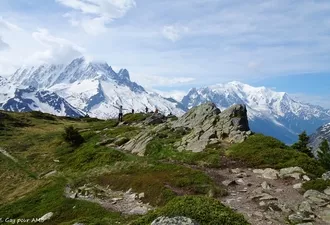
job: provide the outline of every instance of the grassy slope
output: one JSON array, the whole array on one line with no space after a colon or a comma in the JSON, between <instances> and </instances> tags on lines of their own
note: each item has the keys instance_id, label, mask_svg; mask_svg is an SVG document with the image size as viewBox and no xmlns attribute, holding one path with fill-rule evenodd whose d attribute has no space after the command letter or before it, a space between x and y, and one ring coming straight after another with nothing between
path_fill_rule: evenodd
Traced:
<instances>
[{"instance_id":1,"label":"grassy slope","mask_svg":"<svg viewBox=\"0 0 330 225\"><path fill-rule=\"evenodd\" d=\"M2 193L0 200L0 215L15 218L28 218L39 217L46 213L51 211L55 213L54 219L43 224L71 224L77 221L93 224L112 224L119 222L126 224L136 217L123 217L117 213L109 212L92 203L63 198L63 192L66 184L76 185L76 186L91 182L110 187L116 190L126 190L130 188L137 192L145 192L145 201L155 206L165 205L169 201L179 194L205 195L210 191L216 194L223 194L224 190L219 187L204 173L184 166L161 162L159 157L147 157L143 158L103 146L96 147L96 143L106 138L119 137L133 138L141 129L130 125L122 126L117 126L117 122L112 120L106 121L99 121L91 119L80 119L60 118L49 115L37 113L5 113L6 118L2 120L0 126L0 147L4 148L13 156L18 159L17 163L0 154L0 171L1 175L0 186ZM82 131L81 133L85 140L84 144L77 148L73 148L63 141L62 134L65 126L72 125ZM144 118L140 115L135 118L131 116L126 118L128 123L133 123L135 119L140 122ZM47 178L42 176L53 170L59 171L56 176Z\"/></svg>"},{"instance_id":2,"label":"grassy slope","mask_svg":"<svg viewBox=\"0 0 330 225\"><path fill-rule=\"evenodd\" d=\"M84 222L88 224L113 224L117 222L127 224L137 217L125 217L117 213L106 211L99 206L92 203L63 198L63 193L66 183L76 187L90 182L105 186L109 185L112 189L125 191L131 188L136 192L145 192L145 201L155 206L165 206L137 220L134 224L149 224L151 220L160 215L184 215L196 219L202 224L211 224L215 221L221 221L225 224L247 224L242 217L234 213L218 202L206 197L198 197L200 195L205 196L212 192L215 196L225 194L225 190L217 185L204 172L193 169L185 164L212 167L220 167L220 156L225 154L231 158L241 160L253 167L268 167L281 168L291 166L301 166L312 175L320 175L324 170L316 161L301 153L295 151L273 138L260 135L253 135L243 143L233 145L228 149L220 145L210 145L205 152L200 153L180 152L176 151L175 144L185 134L190 131L165 129L158 133L153 134L153 140L148 144L145 157L140 157L122 152L116 149L95 144L105 139L119 137L132 138L143 129L133 126L134 122L145 120L144 115L128 115L124 117L128 125L119 126L115 120L103 121L88 118L80 119L61 118L39 113L6 113L0 115L0 147L4 148L13 156L18 159L18 164L0 154L0 189L2 193L0 199L0 215L10 217L39 217L46 213L51 211L55 213L54 219L43 224L71 224L75 222ZM65 126L72 125L80 130L86 142L77 148L73 148L63 141L62 134ZM43 177L47 172L58 170L57 176L47 178ZM192 195L196 197L176 197L179 195Z\"/></svg>"}]
</instances>

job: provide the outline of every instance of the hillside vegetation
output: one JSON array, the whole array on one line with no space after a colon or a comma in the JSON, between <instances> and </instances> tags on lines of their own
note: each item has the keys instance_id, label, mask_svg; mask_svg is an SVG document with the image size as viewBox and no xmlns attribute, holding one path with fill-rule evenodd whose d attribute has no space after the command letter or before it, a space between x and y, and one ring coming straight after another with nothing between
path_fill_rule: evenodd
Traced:
<instances>
[{"instance_id":1,"label":"hillside vegetation","mask_svg":"<svg viewBox=\"0 0 330 225\"><path fill-rule=\"evenodd\" d=\"M35 112L27 113L12 113L0 111L0 150L7 152L0 154L0 217L17 218L39 218L50 211L54 213L52 219L46 221L42 224L70 225L76 222L88 224L149 224L159 216L184 216L192 218L201 224L229 224L249 224L242 215L233 211L218 201L222 197L227 195L226 187L218 180L211 176L209 172L226 166L225 161L235 161L246 166L262 168L270 167L278 169L291 166L300 166L312 176L320 176L324 171L321 165L315 160L302 153L297 152L275 139L258 134L250 136L244 143L231 145L225 142L207 145L205 151L195 153L187 151L177 151L177 141L190 132L189 130L172 129L166 126L161 131L154 133L151 141L147 144L145 156L138 156L122 149L123 145L136 137L140 133L151 129L155 126L141 123L148 117L144 114L128 115L124 117L124 123L120 124L115 120L101 120L90 118L78 118L74 119ZM143 193L142 203L156 209L143 216L123 214L94 202L71 198L65 195L65 190L70 187L71 191L87 184L91 184L104 189L122 192ZM67 127L72 127L81 137L79 144L72 144L63 136Z\"/></svg>"}]
</instances>

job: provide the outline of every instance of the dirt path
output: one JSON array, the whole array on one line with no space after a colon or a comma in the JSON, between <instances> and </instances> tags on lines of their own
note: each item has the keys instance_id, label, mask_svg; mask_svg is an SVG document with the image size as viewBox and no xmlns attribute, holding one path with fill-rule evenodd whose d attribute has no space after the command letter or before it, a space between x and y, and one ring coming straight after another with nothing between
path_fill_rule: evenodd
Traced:
<instances>
[{"instance_id":1,"label":"dirt path","mask_svg":"<svg viewBox=\"0 0 330 225\"><path fill-rule=\"evenodd\" d=\"M293 188L293 185L302 182L301 180L287 179L275 179L277 180L266 179L257 174L253 173L251 169L205 169L204 171L213 179L218 183L223 183L233 182L227 188L229 195L218 199L224 204L236 211L243 214L250 223L254 225L268 225L266 224L279 225L288 224L288 216L298 210L298 205L304 201L302 190ZM317 219L311 224L316 225L324 225L325 223Z\"/></svg>"}]
</instances>

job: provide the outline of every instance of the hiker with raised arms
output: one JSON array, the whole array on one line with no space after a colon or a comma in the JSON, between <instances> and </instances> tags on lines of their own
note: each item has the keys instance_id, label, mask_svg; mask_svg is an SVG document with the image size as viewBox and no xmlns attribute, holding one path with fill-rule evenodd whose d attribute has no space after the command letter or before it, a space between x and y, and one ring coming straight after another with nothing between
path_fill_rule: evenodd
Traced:
<instances>
[{"instance_id":1,"label":"hiker with raised arms","mask_svg":"<svg viewBox=\"0 0 330 225\"><path fill-rule=\"evenodd\" d=\"M121 104L119 107L114 105L113 106L119 110L118 119L119 122L122 122L123 120L123 110L127 110L128 109L123 109L123 107Z\"/></svg>"}]
</instances>

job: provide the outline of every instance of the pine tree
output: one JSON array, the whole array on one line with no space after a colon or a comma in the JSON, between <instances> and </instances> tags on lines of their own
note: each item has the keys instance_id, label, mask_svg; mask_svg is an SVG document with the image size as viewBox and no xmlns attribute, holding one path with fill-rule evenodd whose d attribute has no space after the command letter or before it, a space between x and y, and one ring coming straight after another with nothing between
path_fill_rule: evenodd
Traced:
<instances>
[{"instance_id":1,"label":"pine tree","mask_svg":"<svg viewBox=\"0 0 330 225\"><path fill-rule=\"evenodd\" d=\"M299 139L298 142L292 145L292 148L296 149L296 150L306 154L310 157L314 157L312 153L312 150L309 146L308 148L309 138L306 132L307 131L304 131L299 135Z\"/></svg>"},{"instance_id":2,"label":"pine tree","mask_svg":"<svg viewBox=\"0 0 330 225\"><path fill-rule=\"evenodd\" d=\"M328 170L330 170L330 149L328 141L324 139L321 143L319 147L318 156L320 163Z\"/></svg>"}]
</instances>

